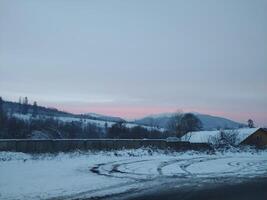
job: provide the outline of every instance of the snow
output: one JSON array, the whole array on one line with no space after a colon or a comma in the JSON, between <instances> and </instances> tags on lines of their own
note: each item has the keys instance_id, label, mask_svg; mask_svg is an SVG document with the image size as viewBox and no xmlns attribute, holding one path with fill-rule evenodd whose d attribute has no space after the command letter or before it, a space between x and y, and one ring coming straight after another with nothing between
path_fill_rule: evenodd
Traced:
<instances>
[{"instance_id":1,"label":"snow","mask_svg":"<svg viewBox=\"0 0 267 200\"><path fill-rule=\"evenodd\" d=\"M212 141L210 139L213 137L219 136L220 131L218 130L214 131L200 131L187 133L186 135L182 137L182 141L188 141L192 143L208 143ZM237 143L239 143L246 139L249 136L258 130L260 128L242 128L240 129L229 130L225 130L226 132L229 131L235 131L237 134Z\"/></svg>"},{"instance_id":2,"label":"snow","mask_svg":"<svg viewBox=\"0 0 267 200\"><path fill-rule=\"evenodd\" d=\"M108 121L119 122L124 121L122 118L118 117L109 116L95 113L87 113L83 114L83 115L96 118L104 121Z\"/></svg>"},{"instance_id":3,"label":"snow","mask_svg":"<svg viewBox=\"0 0 267 200\"><path fill-rule=\"evenodd\" d=\"M105 125L107 125L107 127L111 127L112 125L116 124L116 122L103 120L91 119L82 118L76 117L69 117L61 116L59 117L52 117L53 119L58 120L64 122L81 122L84 124L93 124L99 127L104 128L105 128ZM138 126L140 126L147 129L148 130L157 130L162 132L166 130L162 128L157 128L143 125L139 125L134 123L126 122L128 123L122 123L128 128L132 128ZM27 121L27 120L31 120L31 114L23 115L25 114L14 113L13 116L20 119ZM41 115L42 116L38 116L40 119L45 118L51 118L51 116L47 116Z\"/></svg>"},{"instance_id":4,"label":"snow","mask_svg":"<svg viewBox=\"0 0 267 200\"><path fill-rule=\"evenodd\" d=\"M25 114L13 113L12 116L19 119L27 121L28 120L31 118L31 114Z\"/></svg>"},{"instance_id":5,"label":"snow","mask_svg":"<svg viewBox=\"0 0 267 200\"><path fill-rule=\"evenodd\" d=\"M204 131L205 130L215 130L219 127L224 128L222 127L227 127L233 129L235 129L241 126L244 127L245 125L241 123L237 122L221 117L208 115L206 114L202 114L195 112L188 112L186 113L191 113L195 115L202 123ZM169 124L169 122L174 115L178 113L158 113L160 114L149 115L145 117L140 119L136 119L137 122L143 124L141 123L149 124L151 123L151 119L154 119L157 125L161 127L168 128Z\"/></svg>"},{"instance_id":6,"label":"snow","mask_svg":"<svg viewBox=\"0 0 267 200\"><path fill-rule=\"evenodd\" d=\"M249 177L266 176L267 168L267 151L228 152L211 154L194 152L176 152L152 151L149 149L138 149L136 150L125 150L106 152L84 152L60 153L56 155L50 154L31 155L22 153L0 152L0 199L12 200L17 199L27 200L36 199L60 198L65 199L99 197L112 194L115 194L139 188L153 187L164 183L164 179L171 179L174 177L179 177L176 183L178 186L184 183L178 181L183 178L187 184L193 182L196 178L200 178L225 177Z\"/></svg>"}]
</instances>

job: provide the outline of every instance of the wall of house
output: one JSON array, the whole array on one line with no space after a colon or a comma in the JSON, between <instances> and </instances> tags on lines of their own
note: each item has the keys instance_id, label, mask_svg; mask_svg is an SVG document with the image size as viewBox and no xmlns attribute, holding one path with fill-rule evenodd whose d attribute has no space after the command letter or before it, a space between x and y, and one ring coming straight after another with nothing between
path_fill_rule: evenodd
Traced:
<instances>
[{"instance_id":1,"label":"wall of house","mask_svg":"<svg viewBox=\"0 0 267 200\"><path fill-rule=\"evenodd\" d=\"M250 145L253 145L259 147L267 147L267 131L264 130L264 129L260 129L251 135L240 144Z\"/></svg>"},{"instance_id":2,"label":"wall of house","mask_svg":"<svg viewBox=\"0 0 267 200\"><path fill-rule=\"evenodd\" d=\"M147 147L163 149L167 149L169 148L177 151L190 150L212 150L211 145L204 143L194 143L194 144L187 142L167 142L166 140L150 139L145 140L135 139L136 140L122 139L117 140L115 139L75 139L67 140L61 139L63 140L0 140L0 151L10 151L32 153L60 152L78 150L76 149L83 150L106 150L129 149L134 149L143 147Z\"/></svg>"}]
</instances>

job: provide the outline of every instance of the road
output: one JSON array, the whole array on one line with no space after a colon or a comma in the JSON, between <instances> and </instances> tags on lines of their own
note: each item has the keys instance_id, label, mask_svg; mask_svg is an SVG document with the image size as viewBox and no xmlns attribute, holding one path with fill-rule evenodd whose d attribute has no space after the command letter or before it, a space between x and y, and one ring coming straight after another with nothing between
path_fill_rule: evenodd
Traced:
<instances>
[{"instance_id":1,"label":"road","mask_svg":"<svg viewBox=\"0 0 267 200\"><path fill-rule=\"evenodd\" d=\"M157 188L157 190L151 191L147 193L137 194L133 197L121 196L121 199L134 200L267 200L267 178L257 178L250 180L246 180L240 183L227 183L223 184L209 185L198 187L185 187L181 189L176 189L171 187L167 188L162 188L164 189Z\"/></svg>"}]
</instances>

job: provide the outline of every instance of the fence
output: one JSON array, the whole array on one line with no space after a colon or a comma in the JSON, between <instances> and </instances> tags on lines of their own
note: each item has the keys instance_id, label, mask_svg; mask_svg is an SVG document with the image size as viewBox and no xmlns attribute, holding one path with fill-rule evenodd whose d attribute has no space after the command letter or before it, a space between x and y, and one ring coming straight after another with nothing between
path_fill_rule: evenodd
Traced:
<instances>
[{"instance_id":1,"label":"fence","mask_svg":"<svg viewBox=\"0 0 267 200\"><path fill-rule=\"evenodd\" d=\"M201 151L202 150L210 150L212 149L210 145L205 143L193 143L177 141L175 142L168 142L162 139L112 139L63 139L41 140L15 139L4 139L0 141L0 151L13 151L18 152L33 153L64 152L76 150L107 150L130 149L135 149L143 147L148 147L162 149L172 149L176 151L193 150Z\"/></svg>"}]
</instances>

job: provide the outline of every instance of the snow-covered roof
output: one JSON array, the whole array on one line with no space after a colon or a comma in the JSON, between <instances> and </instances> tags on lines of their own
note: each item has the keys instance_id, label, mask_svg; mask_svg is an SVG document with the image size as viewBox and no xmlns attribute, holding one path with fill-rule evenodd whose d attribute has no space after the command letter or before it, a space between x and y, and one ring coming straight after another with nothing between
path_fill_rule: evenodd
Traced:
<instances>
[{"instance_id":1,"label":"snow-covered roof","mask_svg":"<svg viewBox=\"0 0 267 200\"><path fill-rule=\"evenodd\" d=\"M220 130L215 130L217 131L206 131L190 132L185 135L182 137L182 141L188 141L192 143L206 143L211 142L211 138L218 136L220 132ZM258 130L260 128L240 128L242 129L225 130L226 132L229 131L236 131L237 133L237 143L241 143L243 141L249 136Z\"/></svg>"}]
</instances>

